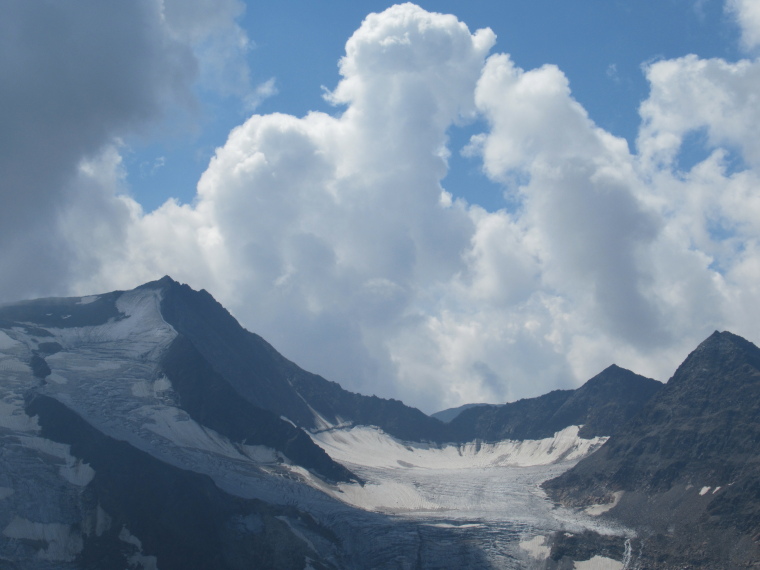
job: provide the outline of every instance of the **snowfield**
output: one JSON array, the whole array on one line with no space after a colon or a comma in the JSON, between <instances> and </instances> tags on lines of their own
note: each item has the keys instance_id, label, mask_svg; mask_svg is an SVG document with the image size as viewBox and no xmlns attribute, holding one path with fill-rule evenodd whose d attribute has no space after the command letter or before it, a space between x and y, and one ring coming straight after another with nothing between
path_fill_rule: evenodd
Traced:
<instances>
[{"instance_id":1,"label":"snowfield","mask_svg":"<svg viewBox=\"0 0 760 570\"><path fill-rule=\"evenodd\" d=\"M548 556L547 536L558 530L574 533L589 529L605 534L625 534L625 529L610 526L587 514L555 507L549 502L540 487L541 482L558 475L603 444L607 438L582 439L578 435L580 426L571 426L546 439L536 440L437 445L399 441L375 427L358 426L336 428L311 434L312 439L336 459L365 480L364 484L342 484L326 491L344 502L364 510L386 514L398 521L416 522L431 532L430 541L436 540L436 531L446 530L448 538L480 544L488 562L498 568L522 568L539 567ZM616 570L623 567L619 562L607 559L592 560L582 567Z\"/></svg>"},{"instance_id":2,"label":"snowfield","mask_svg":"<svg viewBox=\"0 0 760 570\"><path fill-rule=\"evenodd\" d=\"M577 436L581 426L570 426L555 434L553 438L521 441L504 441L496 443L471 442L464 444L447 444L442 446L420 443L402 442L384 433L381 429L371 426L359 426L346 429L334 429L312 434L312 439L334 459L348 465L392 469L479 469L497 467L522 467L547 465L561 461L578 460L601 446L608 438L600 437L585 440Z\"/></svg>"}]
</instances>

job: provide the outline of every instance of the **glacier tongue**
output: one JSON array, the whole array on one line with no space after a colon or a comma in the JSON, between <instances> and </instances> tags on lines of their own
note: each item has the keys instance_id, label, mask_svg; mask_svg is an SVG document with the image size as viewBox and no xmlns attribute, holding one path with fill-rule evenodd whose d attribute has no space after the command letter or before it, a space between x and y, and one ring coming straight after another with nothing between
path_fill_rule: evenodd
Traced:
<instances>
[{"instance_id":1,"label":"glacier tongue","mask_svg":"<svg viewBox=\"0 0 760 570\"><path fill-rule=\"evenodd\" d=\"M339 484L337 490L326 490L344 502L362 509L405 517L435 525L451 525L471 535L494 532L498 528L515 530L520 528L522 533L543 532L564 528L607 530L602 523L566 510L555 510L539 486L542 481L557 475L603 444L606 438L583 439L578 436L579 426L571 426L546 439L536 440L437 445L405 442L395 439L376 427L357 426L312 433L311 437L336 460L343 463L365 480L364 484Z\"/></svg>"}]
</instances>

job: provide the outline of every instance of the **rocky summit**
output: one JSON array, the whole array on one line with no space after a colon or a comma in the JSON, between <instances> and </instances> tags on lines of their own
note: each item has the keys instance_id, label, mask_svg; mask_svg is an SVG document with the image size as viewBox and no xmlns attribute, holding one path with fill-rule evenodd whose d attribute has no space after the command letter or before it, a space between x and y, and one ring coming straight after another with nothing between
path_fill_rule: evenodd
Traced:
<instances>
[{"instance_id":1,"label":"rocky summit","mask_svg":"<svg viewBox=\"0 0 760 570\"><path fill-rule=\"evenodd\" d=\"M600 505L609 507L604 516L622 523L636 530L635 548L639 551L642 566L657 568L740 568L760 566L760 349L748 341L729 332L715 332L692 352L665 386L646 403L638 414L615 434L596 452L559 477L543 484L549 495L562 504L593 509Z\"/></svg>"},{"instance_id":2,"label":"rocky summit","mask_svg":"<svg viewBox=\"0 0 760 570\"><path fill-rule=\"evenodd\" d=\"M608 568L745 567L758 561L758 348L731 333L716 333L692 353L666 385L612 365L580 387L507 404L473 406L443 414L445 422L397 401L348 392L335 383L299 368L258 335L244 329L212 296L166 277L134 289L76 298L41 299L0 306L0 568L46 569L431 568Z\"/></svg>"}]
</instances>

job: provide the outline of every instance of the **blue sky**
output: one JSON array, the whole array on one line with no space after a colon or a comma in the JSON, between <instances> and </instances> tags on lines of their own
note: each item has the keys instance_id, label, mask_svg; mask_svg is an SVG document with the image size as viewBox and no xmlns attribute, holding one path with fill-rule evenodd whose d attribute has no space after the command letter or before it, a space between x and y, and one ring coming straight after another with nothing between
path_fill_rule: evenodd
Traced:
<instances>
[{"instance_id":1,"label":"blue sky","mask_svg":"<svg viewBox=\"0 0 760 570\"><path fill-rule=\"evenodd\" d=\"M549 63L558 65L569 78L573 96L586 108L594 122L634 145L639 124L638 105L647 96L648 86L641 68L644 63L693 53L705 58L719 57L734 60L740 57L736 22L720 0L689 1L677 0L631 2L599 0L578 3L542 0L533 2L451 1L418 2L426 10L454 14L473 31L490 26L498 38L494 51L509 53L517 64L527 70ZM243 13L237 20L252 42L246 57L252 88L273 79L277 93L261 102L254 112L265 114L278 112L302 116L313 110L336 114L342 111L323 100L323 86L332 90L339 80L338 61L344 54L345 43L369 12L381 12L393 2L342 1L314 2L287 0L279 2L247 2ZM170 128L167 134L129 140L130 152L125 154L130 190L146 210L152 210L171 197L187 203L194 198L196 184L215 148L223 144L230 130L244 121L251 110L236 96L223 96L199 87L197 113L187 126ZM444 185L452 193L491 210L506 207L500 189L481 175L479 162L461 157L459 152L482 126L478 123L451 128L451 168Z\"/></svg>"},{"instance_id":2,"label":"blue sky","mask_svg":"<svg viewBox=\"0 0 760 570\"><path fill-rule=\"evenodd\" d=\"M446 2L394 5L376 2L245 2L241 0L69 0L10 0L0 4L0 200L0 301L124 290L166 275L213 294L247 328L261 335L294 362L358 392L401 399L428 412L469 402L503 402L579 385L612 363L664 381L695 346L718 328L760 342L760 103L760 0Z\"/></svg>"}]
</instances>

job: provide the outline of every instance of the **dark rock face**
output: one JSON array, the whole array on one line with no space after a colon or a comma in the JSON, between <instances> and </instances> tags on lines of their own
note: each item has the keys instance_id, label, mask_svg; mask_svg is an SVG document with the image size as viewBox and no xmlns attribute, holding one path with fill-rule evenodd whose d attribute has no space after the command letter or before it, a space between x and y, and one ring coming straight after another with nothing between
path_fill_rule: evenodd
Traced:
<instances>
[{"instance_id":1,"label":"dark rock face","mask_svg":"<svg viewBox=\"0 0 760 570\"><path fill-rule=\"evenodd\" d=\"M158 568L259 568L402 567L415 560L418 567L487 567L489 558L481 529L432 526L352 509L304 483L317 474L323 489L357 478L314 443L307 433L331 422L375 426L407 442L455 443L546 438L569 426L583 424L583 437L614 434L661 390L661 384L612 365L578 390L564 390L501 406L489 405L468 408L447 424L394 400L352 393L291 363L260 337L247 331L205 291L197 292L166 277L123 294L119 292L79 299L44 299L0 307L0 328L18 337L3 356L15 364L3 396L10 431L0 428L0 492L15 499L1 525L27 525L25 533L5 534L2 544L14 561L33 559L50 546L45 534L63 528L71 540L71 552L57 553L62 568L110 568L153 567L148 557L155 557ZM731 479L716 496L707 495L693 513L732 522L732 537L744 538L757 528L755 505L760 501L757 479L729 477L731 470L714 481ZM619 559L631 549L626 539L586 533L577 536L558 534L552 543L551 568L566 568L597 553ZM649 513L645 491L637 490L624 497L630 512ZM670 536L667 521L650 532L645 552L652 552ZM687 496L683 485L673 484L665 497L668 509L676 511ZM262 464L251 465L233 452L266 453ZM755 435L732 424L732 434L742 434L746 456ZM25 413L36 418L41 430L18 417L17 402L26 402ZM718 537L735 550L751 548L751 541L725 542L726 531ZM597 487L608 495L620 488L609 484ZM283 464L283 460L308 469L310 474ZM251 450L245 446L263 446L279 451ZM10 484L29 478L33 485ZM562 500L581 496L567 492Z\"/></svg>"},{"instance_id":2,"label":"dark rock face","mask_svg":"<svg viewBox=\"0 0 760 570\"><path fill-rule=\"evenodd\" d=\"M158 568L173 570L198 569L288 568L300 570L305 567L308 555L314 556L282 518L295 520L326 541L335 542L335 537L306 514L294 508L273 506L259 501L234 497L221 491L209 477L177 468L160 461L128 444L104 435L55 399L39 395L31 398L25 409L30 416L37 416L44 438L71 445L71 453L93 467L96 474L82 494L81 507L83 521L92 516L99 507L109 514L110 521L106 528L96 533L87 533L82 551L75 562L77 567L104 570L119 570L133 566L129 559L136 554L135 547L120 537L124 528L140 538L142 556L156 556ZM315 568L335 567L328 562L312 562Z\"/></svg>"},{"instance_id":3,"label":"dark rock face","mask_svg":"<svg viewBox=\"0 0 760 570\"><path fill-rule=\"evenodd\" d=\"M445 423L449 423L450 422L464 411L473 407L490 406L493 404L473 403L475 404L464 404L464 405L439 411L431 414L431 417L435 418Z\"/></svg>"},{"instance_id":4,"label":"dark rock face","mask_svg":"<svg viewBox=\"0 0 760 570\"><path fill-rule=\"evenodd\" d=\"M622 499L608 515L641 529L644 556L658 558L657 568L679 567L684 564L712 568L740 567L746 562L760 560L757 541L760 537L760 370L760 349L746 340L727 332L716 332L691 353L664 388L656 394L632 420L595 453L558 478L543 484L549 495L559 502L578 506L609 501L615 492L623 491ZM696 536L711 547L696 544Z\"/></svg>"},{"instance_id":5,"label":"dark rock face","mask_svg":"<svg viewBox=\"0 0 760 570\"><path fill-rule=\"evenodd\" d=\"M144 286L163 287L165 291L161 307L163 316L183 337L187 338L206 362L229 383L236 393L253 405L287 418L305 429L316 429L314 410L329 422L338 423L339 419L357 424L378 426L388 433L401 439L438 441L442 438L442 423L398 401L346 392L340 385L305 371L281 355L261 337L244 329L213 297L204 290L197 292L168 278Z\"/></svg>"},{"instance_id":6,"label":"dark rock face","mask_svg":"<svg viewBox=\"0 0 760 570\"><path fill-rule=\"evenodd\" d=\"M340 385L303 370L280 354L261 337L246 330L206 291L197 292L166 277L143 287L160 287L165 290L161 308L164 317L194 348L203 360L241 397L254 406L287 418L305 429L316 429L315 411L327 421L336 424L341 420L358 425L374 425L393 436L405 441L455 442L535 439L546 438L571 425L584 425L582 437L612 434L616 426L633 415L661 387L660 383L612 365L578 390L564 390L501 406L477 406L465 410L447 424L397 400L361 395L344 390Z\"/></svg>"},{"instance_id":7,"label":"dark rock face","mask_svg":"<svg viewBox=\"0 0 760 570\"><path fill-rule=\"evenodd\" d=\"M557 390L536 398L526 399L500 406L475 407L463 411L450 422L449 426L458 441L470 441L477 438L487 441L537 439L546 438L571 425L583 425L580 435L586 438L611 435L627 420L637 413L641 408L663 385L658 382L613 365L603 371L576 390Z\"/></svg>"},{"instance_id":8,"label":"dark rock face","mask_svg":"<svg viewBox=\"0 0 760 570\"><path fill-rule=\"evenodd\" d=\"M162 359L162 370L171 381L174 389L179 397L179 404L195 421L228 437L231 441L253 445L263 445L279 451L296 463L311 470L329 481L348 481L356 478L349 470L334 461L301 429L283 420L272 412L256 407L238 395L219 373L215 372L186 337L179 336L174 342Z\"/></svg>"}]
</instances>

